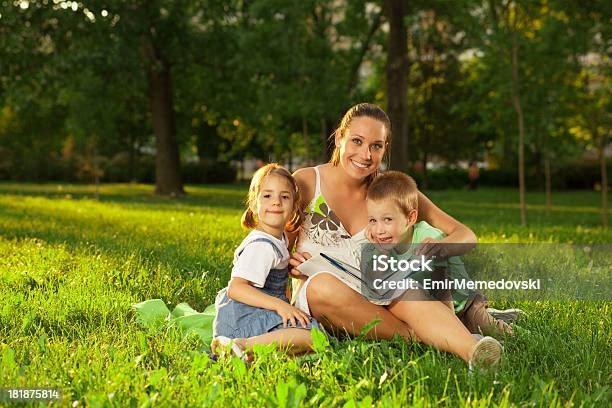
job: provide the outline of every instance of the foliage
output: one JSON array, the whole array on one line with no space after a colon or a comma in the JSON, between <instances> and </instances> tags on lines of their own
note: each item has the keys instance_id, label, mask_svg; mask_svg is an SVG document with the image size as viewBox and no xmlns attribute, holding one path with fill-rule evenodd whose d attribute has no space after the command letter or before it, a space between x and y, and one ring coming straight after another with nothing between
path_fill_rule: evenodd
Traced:
<instances>
[{"instance_id":1,"label":"foliage","mask_svg":"<svg viewBox=\"0 0 612 408\"><path fill-rule=\"evenodd\" d=\"M367 100L387 106L385 67L388 31L380 2L362 0L289 2L273 0L238 1L192 0L182 2L101 0L76 2L34 0L0 3L0 177L21 180L63 179L90 181L96 173L109 180L149 180L151 157L156 152L147 73L151 72L142 51L143 36L150 36L162 62L169 68L177 137L183 163L198 161L203 168L250 157L289 162L289 166L324 160L327 154L327 139L341 115L351 104ZM517 42L520 101L524 107L526 172L540 175L548 161L553 174L567 163L580 158L586 149L610 142L601 136L609 126L609 86L610 8L596 2L578 3L565 0L511 1L425 1L410 2L406 23L408 42L409 160L442 161L452 165L477 159L508 172L516 168L517 126L513 110L509 46Z\"/></svg>"}]
</instances>

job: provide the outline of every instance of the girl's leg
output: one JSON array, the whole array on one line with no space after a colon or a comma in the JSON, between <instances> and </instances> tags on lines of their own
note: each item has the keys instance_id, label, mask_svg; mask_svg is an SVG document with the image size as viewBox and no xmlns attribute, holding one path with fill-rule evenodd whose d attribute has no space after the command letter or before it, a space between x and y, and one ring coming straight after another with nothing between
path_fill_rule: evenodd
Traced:
<instances>
[{"instance_id":1,"label":"girl's leg","mask_svg":"<svg viewBox=\"0 0 612 408\"><path fill-rule=\"evenodd\" d=\"M301 354L312 350L312 340L310 330L295 328L289 328L285 329L282 329L245 339L235 339L235 342L244 350L248 352L252 352L253 346L256 344L266 345L275 343L279 349L286 349L291 355Z\"/></svg>"},{"instance_id":2,"label":"girl's leg","mask_svg":"<svg viewBox=\"0 0 612 408\"><path fill-rule=\"evenodd\" d=\"M415 340L416 336L409 326L397 318L385 308L372 304L333 275L328 273L322 273L312 277L306 289L306 295L308 302L308 306L313 316L330 331L344 331L351 335L358 335L365 325L376 319L382 320L366 336L372 339L391 339L396 333L408 340Z\"/></svg>"}]
</instances>

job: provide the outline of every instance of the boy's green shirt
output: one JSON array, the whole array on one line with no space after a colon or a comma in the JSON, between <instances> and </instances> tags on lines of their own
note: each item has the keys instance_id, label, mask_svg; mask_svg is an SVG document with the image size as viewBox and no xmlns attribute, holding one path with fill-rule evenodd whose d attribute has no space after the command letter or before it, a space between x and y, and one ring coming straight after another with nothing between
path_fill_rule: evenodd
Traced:
<instances>
[{"instance_id":1,"label":"boy's green shirt","mask_svg":"<svg viewBox=\"0 0 612 408\"><path fill-rule=\"evenodd\" d=\"M436 260L433 264L437 267L446 267L449 280L457 279L470 279L466 271L465 267L461 258L457 256L453 256L443 260ZM446 236L444 232L432 226L424 221L414 224L413 229L412 240L411 245L422 243L427 238L439 240ZM455 314L463 310L472 293L470 290L460 290L454 289L450 292L453 298ZM401 254L392 249L391 255L398 260L407 259L412 259L413 255L411 248L408 251ZM426 272L417 272L409 277L421 282L425 278L430 277L430 273Z\"/></svg>"}]
</instances>

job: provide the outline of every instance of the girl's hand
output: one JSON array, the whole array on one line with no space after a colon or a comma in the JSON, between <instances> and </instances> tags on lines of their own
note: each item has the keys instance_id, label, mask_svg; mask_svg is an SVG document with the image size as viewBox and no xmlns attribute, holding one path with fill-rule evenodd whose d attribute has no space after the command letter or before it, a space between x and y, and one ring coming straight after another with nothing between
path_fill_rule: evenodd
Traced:
<instances>
[{"instance_id":1,"label":"girl's hand","mask_svg":"<svg viewBox=\"0 0 612 408\"><path fill-rule=\"evenodd\" d=\"M307 280L307 276L303 275L297 268L299 265L312 257L310 253L306 252L301 253L295 252L289 262L292 267L290 271L292 277L303 280Z\"/></svg>"},{"instance_id":2,"label":"girl's hand","mask_svg":"<svg viewBox=\"0 0 612 408\"><path fill-rule=\"evenodd\" d=\"M283 327L287 329L289 320L292 324L291 326L297 328L297 320L301 323L303 328L306 328L310 320L310 316L305 313L301 310L287 303L283 303L276 308L275 312L282 318L283 322Z\"/></svg>"}]
</instances>

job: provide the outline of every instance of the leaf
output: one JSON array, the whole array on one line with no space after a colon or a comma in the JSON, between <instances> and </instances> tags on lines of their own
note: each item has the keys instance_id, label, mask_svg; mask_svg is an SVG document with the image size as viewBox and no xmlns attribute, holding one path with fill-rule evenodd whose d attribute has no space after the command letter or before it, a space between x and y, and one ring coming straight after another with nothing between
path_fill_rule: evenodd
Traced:
<instances>
[{"instance_id":1,"label":"leaf","mask_svg":"<svg viewBox=\"0 0 612 408\"><path fill-rule=\"evenodd\" d=\"M41 354L45 354L47 350L46 344L47 342L48 336L45 334L43 334L39 336L38 341L39 350Z\"/></svg>"},{"instance_id":2,"label":"leaf","mask_svg":"<svg viewBox=\"0 0 612 408\"><path fill-rule=\"evenodd\" d=\"M2 366L8 370L15 367L16 366L15 361L15 353L14 349L10 348L8 348L3 351L2 356Z\"/></svg>"},{"instance_id":3,"label":"leaf","mask_svg":"<svg viewBox=\"0 0 612 408\"><path fill-rule=\"evenodd\" d=\"M329 341L325 333L314 326L311 331L311 334L313 342L313 348L316 353L323 352L329 347Z\"/></svg>"},{"instance_id":4,"label":"leaf","mask_svg":"<svg viewBox=\"0 0 612 408\"><path fill-rule=\"evenodd\" d=\"M298 386L292 379L291 385L292 391L290 394L289 407L299 407L302 401L305 399L307 392L305 384L301 383Z\"/></svg>"},{"instance_id":5,"label":"leaf","mask_svg":"<svg viewBox=\"0 0 612 408\"><path fill-rule=\"evenodd\" d=\"M179 303L174 309L171 313L172 316L178 318L178 317L195 315L200 313L198 312L192 308L191 307L188 303Z\"/></svg>"},{"instance_id":6,"label":"leaf","mask_svg":"<svg viewBox=\"0 0 612 408\"><path fill-rule=\"evenodd\" d=\"M245 362L241 359L235 356L232 359L232 364L234 367L234 374L236 378L241 378L246 374L247 370Z\"/></svg>"},{"instance_id":7,"label":"leaf","mask_svg":"<svg viewBox=\"0 0 612 408\"><path fill-rule=\"evenodd\" d=\"M364 337L376 326L383 320L377 318L373 320L365 325L364 326L361 331L360 334L360 336Z\"/></svg>"},{"instance_id":8,"label":"leaf","mask_svg":"<svg viewBox=\"0 0 612 408\"><path fill-rule=\"evenodd\" d=\"M164 302L160 299L150 299L137 304L133 304L132 307L135 310L138 322L143 326L150 329L154 329L159 328L170 314L170 310L166 306Z\"/></svg>"},{"instance_id":9,"label":"leaf","mask_svg":"<svg viewBox=\"0 0 612 408\"><path fill-rule=\"evenodd\" d=\"M276 394L278 406L280 408L285 408L288 406L288 402L289 388L288 384L286 383L279 382L276 387Z\"/></svg>"}]
</instances>

